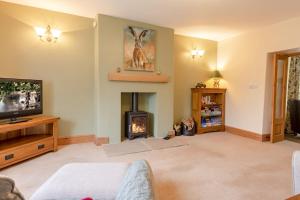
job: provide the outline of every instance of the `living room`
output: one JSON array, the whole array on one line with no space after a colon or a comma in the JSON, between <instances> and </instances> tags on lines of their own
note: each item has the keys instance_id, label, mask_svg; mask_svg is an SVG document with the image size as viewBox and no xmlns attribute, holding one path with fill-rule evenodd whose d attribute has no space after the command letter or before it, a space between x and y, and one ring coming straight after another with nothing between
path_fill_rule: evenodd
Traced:
<instances>
[{"instance_id":1,"label":"living room","mask_svg":"<svg viewBox=\"0 0 300 200\"><path fill-rule=\"evenodd\" d=\"M8 89L0 89L0 136L1 174L20 190L20 194L10 199L218 199L286 199L300 192L300 183L295 178L297 174L292 167L297 165L298 135L292 126L293 141L289 141L285 132L287 114L292 122L290 99L289 87L292 69L300 75L300 66L298 60L300 43L298 26L300 19L298 12L299 3L294 1L284 5L280 2L242 1L219 2L210 1L164 2L156 1L142 2L134 0L121 2L109 0L80 2L68 1L25 1L0 1L1 44L0 55L0 84L20 86L24 83L38 89L18 101L41 102L35 107L23 112L7 112L4 98ZM135 164L144 170L146 180L141 184L136 177L131 183L123 183ZM139 186L146 184L147 191L142 194L132 194L133 189L124 184ZM31 137L32 144L37 145L38 152L23 148ZM10 187L0 181L0 193ZM8 121L27 119L27 122ZM62 188L57 190L56 184L61 184ZM296 89L300 91L298 80ZM78 188L78 180L83 187Z\"/></svg>"}]
</instances>

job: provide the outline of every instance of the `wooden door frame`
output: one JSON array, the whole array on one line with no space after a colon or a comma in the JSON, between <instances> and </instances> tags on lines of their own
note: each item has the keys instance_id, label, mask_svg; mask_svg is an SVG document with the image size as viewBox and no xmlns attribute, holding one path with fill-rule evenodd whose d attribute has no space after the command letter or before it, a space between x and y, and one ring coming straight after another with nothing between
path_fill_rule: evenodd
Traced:
<instances>
[{"instance_id":1,"label":"wooden door frame","mask_svg":"<svg viewBox=\"0 0 300 200\"><path fill-rule=\"evenodd\" d=\"M282 51L284 52L279 52L273 53L273 61L272 65L273 71L272 79L273 83L272 104L272 118L271 137L271 141L272 143L277 142L276 138L274 138L274 126L276 115L276 98L273 97L276 97L277 87L276 81L277 75L277 69L276 71L277 65L277 60L280 59L287 59L290 57L296 56L300 56L300 52L296 52ZM286 117L286 104L288 80L288 60L285 67L286 68L283 72L283 90L282 94L284 95L283 98L281 105L283 123L285 123ZM285 125L282 128L284 133ZM285 135L282 136L285 138Z\"/></svg>"}]
</instances>

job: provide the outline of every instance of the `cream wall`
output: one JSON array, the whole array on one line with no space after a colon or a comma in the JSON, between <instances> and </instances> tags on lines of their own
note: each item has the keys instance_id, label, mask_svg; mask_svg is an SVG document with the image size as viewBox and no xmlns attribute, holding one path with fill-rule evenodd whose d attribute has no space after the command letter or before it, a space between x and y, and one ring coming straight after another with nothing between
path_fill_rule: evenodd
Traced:
<instances>
[{"instance_id":1,"label":"cream wall","mask_svg":"<svg viewBox=\"0 0 300 200\"><path fill-rule=\"evenodd\" d=\"M44 84L44 114L51 115L55 115L61 117L60 136L72 135L94 134L93 99L93 89L94 81L93 77L94 63L94 30L92 24L93 20L86 18L23 6L0 2L0 22L1 26L0 37L0 77L42 79ZM47 26L48 24L63 31L61 38L54 45L47 42L41 42L36 35L33 28L35 26Z\"/></svg>"},{"instance_id":2,"label":"cream wall","mask_svg":"<svg viewBox=\"0 0 300 200\"><path fill-rule=\"evenodd\" d=\"M97 17L96 44L95 82L96 106L96 133L98 137L109 137L111 143L117 143L121 141L121 92L134 92L155 93L154 136L159 137L165 136L172 127L173 121L174 70L173 67L173 52L174 34L172 29L152 25L144 23L99 14ZM116 67L123 67L123 30L129 25L152 29L156 31L156 65L160 70L162 74L168 75L170 79L168 83L146 83L124 82L114 82L108 80L108 72L116 72ZM131 72L127 71L126 73L131 73L142 74L142 72ZM146 72L146 74L151 74L151 72Z\"/></svg>"},{"instance_id":3,"label":"cream wall","mask_svg":"<svg viewBox=\"0 0 300 200\"><path fill-rule=\"evenodd\" d=\"M272 25L258 30L246 33L236 37L219 42L218 47L218 64L224 67L223 72L224 78L228 89L226 99L226 125L255 132L261 134L266 133L270 133L271 127L271 118L272 70L270 57L267 53L296 48L300 48L300 18L296 18L291 20Z\"/></svg>"},{"instance_id":4,"label":"cream wall","mask_svg":"<svg viewBox=\"0 0 300 200\"><path fill-rule=\"evenodd\" d=\"M174 86L174 120L179 122L182 118L191 117L191 88L195 87L196 83L201 82L199 81L205 82L209 79L210 71L216 67L217 59L217 42L209 40L193 38L179 35L175 35L174 42L174 65L175 69ZM205 54L202 58L198 58L192 59L191 52L193 48L197 48L205 50Z\"/></svg>"}]
</instances>

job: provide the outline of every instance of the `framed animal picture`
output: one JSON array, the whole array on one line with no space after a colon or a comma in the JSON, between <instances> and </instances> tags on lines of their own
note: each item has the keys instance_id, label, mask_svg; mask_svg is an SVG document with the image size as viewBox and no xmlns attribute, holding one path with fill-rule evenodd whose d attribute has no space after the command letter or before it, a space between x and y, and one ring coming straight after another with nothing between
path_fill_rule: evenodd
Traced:
<instances>
[{"instance_id":1,"label":"framed animal picture","mask_svg":"<svg viewBox=\"0 0 300 200\"><path fill-rule=\"evenodd\" d=\"M138 28L140 27L127 26L124 31L124 70L143 71L147 71L151 72L155 71L155 31L150 29Z\"/></svg>"}]
</instances>

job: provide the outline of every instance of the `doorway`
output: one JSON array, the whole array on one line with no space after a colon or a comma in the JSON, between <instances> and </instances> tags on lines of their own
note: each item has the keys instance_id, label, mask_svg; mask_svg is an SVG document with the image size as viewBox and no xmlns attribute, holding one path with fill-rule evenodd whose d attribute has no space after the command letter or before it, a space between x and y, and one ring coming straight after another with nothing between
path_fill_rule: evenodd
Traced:
<instances>
[{"instance_id":1,"label":"doorway","mask_svg":"<svg viewBox=\"0 0 300 200\"><path fill-rule=\"evenodd\" d=\"M287 86L287 103L286 110L285 131L285 138L288 140L294 141L300 143L300 89L300 54L293 56L289 57L288 73Z\"/></svg>"},{"instance_id":2,"label":"doorway","mask_svg":"<svg viewBox=\"0 0 300 200\"><path fill-rule=\"evenodd\" d=\"M271 142L277 142L281 141L285 139L294 141L300 143L300 122L299 124L300 116L300 52L288 52L284 52L274 53L273 58L273 100L272 124L271 131Z\"/></svg>"}]
</instances>

